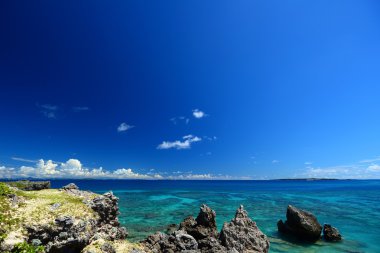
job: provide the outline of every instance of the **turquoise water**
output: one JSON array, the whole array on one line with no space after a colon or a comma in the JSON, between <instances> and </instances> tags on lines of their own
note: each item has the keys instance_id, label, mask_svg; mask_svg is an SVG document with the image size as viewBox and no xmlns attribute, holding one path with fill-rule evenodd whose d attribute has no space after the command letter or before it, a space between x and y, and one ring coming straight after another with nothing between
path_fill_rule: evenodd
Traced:
<instances>
[{"instance_id":1,"label":"turquoise water","mask_svg":"<svg viewBox=\"0 0 380 253\"><path fill-rule=\"evenodd\" d=\"M178 224L188 215L197 215L200 204L205 203L216 211L218 228L220 229L225 221L229 221L234 215L235 211L240 204L244 205L251 218L256 221L261 230L270 238L271 243L270 252L380 252L380 181L374 180L370 181L102 181L98 182L90 181L81 181L76 183L81 187L100 192L111 190L120 198L120 222L129 230L129 240L137 241L156 231L165 231L168 225L174 223ZM327 243L322 240L315 244L309 245L286 241L278 234L276 224L279 219L285 219L286 209L288 204L310 211L316 215L321 224L329 223L338 228L342 234L344 239L341 243ZM63 182L57 182L54 184L63 184Z\"/></svg>"}]
</instances>

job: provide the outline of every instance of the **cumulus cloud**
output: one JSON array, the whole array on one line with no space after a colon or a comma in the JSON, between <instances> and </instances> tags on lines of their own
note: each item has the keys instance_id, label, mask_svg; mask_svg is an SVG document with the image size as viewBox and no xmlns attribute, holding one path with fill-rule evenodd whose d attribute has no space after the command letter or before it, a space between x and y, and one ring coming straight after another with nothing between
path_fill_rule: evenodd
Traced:
<instances>
[{"instance_id":1,"label":"cumulus cloud","mask_svg":"<svg viewBox=\"0 0 380 253\"><path fill-rule=\"evenodd\" d=\"M207 114L206 114L202 111L198 109L194 109L193 112L193 116L198 119L200 119L207 116Z\"/></svg>"},{"instance_id":2,"label":"cumulus cloud","mask_svg":"<svg viewBox=\"0 0 380 253\"><path fill-rule=\"evenodd\" d=\"M98 168L90 168L84 167L80 161L76 159L70 159L62 163L58 163L51 160L47 160L39 159L34 166L22 166L18 168L0 166L0 178L6 178L10 179L15 178L26 178L30 177L35 178L89 178L93 179L100 178L104 179L108 178L119 179L160 179L163 177L158 174L140 174L135 172L131 169L119 169L112 171L104 170L102 167Z\"/></svg>"},{"instance_id":3,"label":"cumulus cloud","mask_svg":"<svg viewBox=\"0 0 380 253\"><path fill-rule=\"evenodd\" d=\"M368 166L367 170L375 172L380 172L380 165L376 164L370 164L372 165Z\"/></svg>"},{"instance_id":4,"label":"cumulus cloud","mask_svg":"<svg viewBox=\"0 0 380 253\"><path fill-rule=\"evenodd\" d=\"M191 148L191 144L195 142L200 142L202 139L196 136L191 135L187 135L182 137L183 140L178 140L170 142L171 141L164 141L156 147L158 148L156 149L179 149L177 150L184 149L189 149Z\"/></svg>"},{"instance_id":5,"label":"cumulus cloud","mask_svg":"<svg viewBox=\"0 0 380 253\"><path fill-rule=\"evenodd\" d=\"M120 124L117 129L118 132L124 132L130 129L136 127L132 125L128 125L128 124L123 122L123 123Z\"/></svg>"},{"instance_id":6,"label":"cumulus cloud","mask_svg":"<svg viewBox=\"0 0 380 253\"><path fill-rule=\"evenodd\" d=\"M62 178L85 179L140 179L151 180L155 179L160 180L160 179L179 180L228 180L251 179L247 177L233 177L228 175L204 173L196 174L191 171L187 172L176 171L171 173L161 172L156 173L154 169L150 169L148 173L140 173L135 171L130 168L122 168L112 171L103 169L102 167L98 168L86 168L78 159L70 159L65 162L58 163L51 160L46 160L41 159L36 162L34 166L22 166L17 168L13 167L0 166L0 178L6 179L27 178L34 178L47 179Z\"/></svg>"}]
</instances>

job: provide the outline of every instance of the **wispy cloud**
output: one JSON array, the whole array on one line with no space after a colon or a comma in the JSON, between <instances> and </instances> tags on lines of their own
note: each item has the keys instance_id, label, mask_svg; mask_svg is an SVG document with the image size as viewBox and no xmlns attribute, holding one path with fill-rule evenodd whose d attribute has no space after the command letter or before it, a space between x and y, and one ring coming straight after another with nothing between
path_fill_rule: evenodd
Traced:
<instances>
[{"instance_id":1,"label":"wispy cloud","mask_svg":"<svg viewBox=\"0 0 380 253\"><path fill-rule=\"evenodd\" d=\"M376 157L371 159L367 159L359 161L359 163L371 163L380 161L380 156L378 157Z\"/></svg>"},{"instance_id":2,"label":"wispy cloud","mask_svg":"<svg viewBox=\"0 0 380 253\"><path fill-rule=\"evenodd\" d=\"M118 132L124 132L130 129L136 127L132 125L128 125L128 124L123 122L123 123L120 124L117 129Z\"/></svg>"},{"instance_id":3,"label":"wispy cloud","mask_svg":"<svg viewBox=\"0 0 380 253\"><path fill-rule=\"evenodd\" d=\"M303 163L306 165L312 165L312 162L309 162L307 161Z\"/></svg>"},{"instance_id":4,"label":"wispy cloud","mask_svg":"<svg viewBox=\"0 0 380 253\"><path fill-rule=\"evenodd\" d=\"M198 119L204 118L204 117L208 116L207 114L202 111L198 109L194 109L193 112L192 111L194 117Z\"/></svg>"},{"instance_id":5,"label":"wispy cloud","mask_svg":"<svg viewBox=\"0 0 380 253\"><path fill-rule=\"evenodd\" d=\"M277 160L272 160L272 164L275 164L280 162Z\"/></svg>"},{"instance_id":6,"label":"wispy cloud","mask_svg":"<svg viewBox=\"0 0 380 253\"><path fill-rule=\"evenodd\" d=\"M164 141L156 147L158 148L156 149L179 149L177 150L184 149L189 149L191 148L191 144L195 142L200 142L202 139L196 136L191 135L187 135L182 137L183 140L169 141Z\"/></svg>"},{"instance_id":7,"label":"wispy cloud","mask_svg":"<svg viewBox=\"0 0 380 253\"><path fill-rule=\"evenodd\" d=\"M318 178L325 178L348 179L380 179L380 165L375 162L380 160L376 159L365 159L367 160L362 160L352 164L344 165L331 166L327 167L322 167L307 165L303 173L295 175L297 177Z\"/></svg>"},{"instance_id":8,"label":"wispy cloud","mask_svg":"<svg viewBox=\"0 0 380 253\"><path fill-rule=\"evenodd\" d=\"M26 158L16 157L11 157L12 160L31 163L36 163L37 161L38 160L24 159Z\"/></svg>"},{"instance_id":9,"label":"wispy cloud","mask_svg":"<svg viewBox=\"0 0 380 253\"><path fill-rule=\"evenodd\" d=\"M56 119L57 109L58 111L58 106L49 104L43 104L41 105L37 104L37 108L38 107L40 108L40 112L46 117L52 119Z\"/></svg>"},{"instance_id":10,"label":"wispy cloud","mask_svg":"<svg viewBox=\"0 0 380 253\"><path fill-rule=\"evenodd\" d=\"M75 106L71 108L73 109L72 110L75 112L82 112L89 111L90 109L89 107L85 106Z\"/></svg>"},{"instance_id":11,"label":"wispy cloud","mask_svg":"<svg viewBox=\"0 0 380 253\"><path fill-rule=\"evenodd\" d=\"M171 122L176 125L182 123L186 124L187 125L190 121L190 119L184 116L180 116L178 117L174 117L170 119Z\"/></svg>"}]
</instances>

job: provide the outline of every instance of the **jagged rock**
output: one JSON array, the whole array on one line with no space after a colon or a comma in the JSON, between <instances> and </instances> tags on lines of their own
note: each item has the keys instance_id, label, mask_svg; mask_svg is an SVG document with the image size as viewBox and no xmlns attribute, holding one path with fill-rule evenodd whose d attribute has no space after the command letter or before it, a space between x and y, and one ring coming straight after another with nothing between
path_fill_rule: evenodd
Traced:
<instances>
[{"instance_id":1,"label":"jagged rock","mask_svg":"<svg viewBox=\"0 0 380 253\"><path fill-rule=\"evenodd\" d=\"M220 236L221 243L229 250L235 250L238 252L268 252L270 243L268 239L264 233L257 227L256 223L249 218L247 213L241 205L237 210L234 219L232 219L230 223L224 223Z\"/></svg>"},{"instance_id":2,"label":"jagged rock","mask_svg":"<svg viewBox=\"0 0 380 253\"><path fill-rule=\"evenodd\" d=\"M73 183L69 183L68 185L62 187L63 190L79 190L79 187Z\"/></svg>"},{"instance_id":3,"label":"jagged rock","mask_svg":"<svg viewBox=\"0 0 380 253\"><path fill-rule=\"evenodd\" d=\"M171 234L172 235L167 235L160 232L150 235L147 239L142 242L146 247L150 251L154 253L165 252L190 252L194 251L195 252L200 252L195 250L199 249L197 241L193 237L182 230L178 230Z\"/></svg>"},{"instance_id":4,"label":"jagged rock","mask_svg":"<svg viewBox=\"0 0 380 253\"><path fill-rule=\"evenodd\" d=\"M73 225L73 221L72 217L68 216L62 216L64 217L59 217L55 219L56 226L57 225L61 227L68 227L68 228L72 226Z\"/></svg>"},{"instance_id":5,"label":"jagged rock","mask_svg":"<svg viewBox=\"0 0 380 253\"><path fill-rule=\"evenodd\" d=\"M155 253L164 252L211 253L235 253L268 252L269 248L269 241L266 236L262 233L253 221L249 219L247 213L242 206L237 210L235 217L230 223L225 223L220 236L218 236L215 219L216 215L214 211L206 205L202 205L199 213L196 219L190 216L185 219L180 225L178 230L169 235L158 232L150 236L142 242L148 250Z\"/></svg>"},{"instance_id":6,"label":"jagged rock","mask_svg":"<svg viewBox=\"0 0 380 253\"><path fill-rule=\"evenodd\" d=\"M195 221L192 216L187 217L184 221L180 223L179 229L185 231L189 234L193 236L197 240L201 240L205 238L209 238L212 237L216 238L218 235L215 219L216 215L215 211L208 207L208 206L204 204L200 207L200 211Z\"/></svg>"},{"instance_id":7,"label":"jagged rock","mask_svg":"<svg viewBox=\"0 0 380 253\"><path fill-rule=\"evenodd\" d=\"M326 241L337 242L342 240L342 237L338 229L328 224L325 224L323 228L323 234L324 238Z\"/></svg>"},{"instance_id":8,"label":"jagged rock","mask_svg":"<svg viewBox=\"0 0 380 253\"><path fill-rule=\"evenodd\" d=\"M212 238L208 238L201 240L198 241L198 247L201 251L203 253L222 253L227 252L227 250L221 243L218 239L211 237Z\"/></svg>"},{"instance_id":9,"label":"jagged rock","mask_svg":"<svg viewBox=\"0 0 380 253\"><path fill-rule=\"evenodd\" d=\"M175 243L177 247L177 249L184 250L195 250L198 248L198 244L196 240L190 235L183 231L179 230L173 233L173 234L175 237Z\"/></svg>"},{"instance_id":10,"label":"jagged rock","mask_svg":"<svg viewBox=\"0 0 380 253\"><path fill-rule=\"evenodd\" d=\"M118 220L117 215L119 214L118 203L118 199L112 192L108 192L100 196L95 198L90 202L88 204L91 208L99 214L103 222L107 224L113 223L114 225L118 225Z\"/></svg>"},{"instance_id":11,"label":"jagged rock","mask_svg":"<svg viewBox=\"0 0 380 253\"><path fill-rule=\"evenodd\" d=\"M101 247L101 249L102 253L116 253L116 252L112 245L106 242L107 243L104 243Z\"/></svg>"},{"instance_id":12,"label":"jagged rock","mask_svg":"<svg viewBox=\"0 0 380 253\"><path fill-rule=\"evenodd\" d=\"M289 205L287 209L287 213L286 214L287 220L284 222L281 220L277 223L278 231L285 234L290 234L295 236L299 239L308 241L312 242L316 241L320 238L322 227L315 216L313 214Z\"/></svg>"},{"instance_id":13,"label":"jagged rock","mask_svg":"<svg viewBox=\"0 0 380 253\"><path fill-rule=\"evenodd\" d=\"M78 222L77 224L74 224L74 219L71 217L66 216L62 217L58 217L56 220L56 226L52 226L46 225L40 226L36 225L27 227L29 237L28 241L32 243L40 240L40 244L45 246L46 252L53 253L73 253L80 252L89 242L91 237L95 232L97 228L96 221L91 219Z\"/></svg>"},{"instance_id":14,"label":"jagged rock","mask_svg":"<svg viewBox=\"0 0 380 253\"><path fill-rule=\"evenodd\" d=\"M50 181L35 181L23 180L19 180L21 181L8 182L7 184L13 187L15 187L21 190L30 191L40 190L45 189L50 189L51 185Z\"/></svg>"},{"instance_id":15,"label":"jagged rock","mask_svg":"<svg viewBox=\"0 0 380 253\"><path fill-rule=\"evenodd\" d=\"M103 239L107 241L122 240L127 236L127 232L125 228L121 227L118 221L118 198L111 193L107 193L101 196L93 198L93 194L89 195L73 187L68 187L66 191L75 191L82 196L92 196L89 198L85 199L84 203L98 213L98 220L82 217L78 220L70 216L60 216L55 219L55 225L41 225L37 224L26 227L28 234L28 242L32 243L38 241L44 246L47 253L75 253L79 252L92 242L98 239ZM101 252L110 253L115 252L111 244L104 244Z\"/></svg>"},{"instance_id":16,"label":"jagged rock","mask_svg":"<svg viewBox=\"0 0 380 253\"><path fill-rule=\"evenodd\" d=\"M171 224L167 226L166 230L166 234L171 234L177 230L178 228L177 224Z\"/></svg>"}]
</instances>

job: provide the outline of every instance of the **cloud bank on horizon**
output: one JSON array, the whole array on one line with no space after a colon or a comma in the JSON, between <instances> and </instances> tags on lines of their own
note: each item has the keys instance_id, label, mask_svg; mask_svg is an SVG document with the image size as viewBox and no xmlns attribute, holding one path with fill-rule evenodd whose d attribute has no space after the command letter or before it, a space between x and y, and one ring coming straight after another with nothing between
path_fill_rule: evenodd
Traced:
<instances>
[{"instance_id":1,"label":"cloud bank on horizon","mask_svg":"<svg viewBox=\"0 0 380 253\"><path fill-rule=\"evenodd\" d=\"M82 163L77 159L70 159L65 162L55 162L51 160L46 161L42 159L37 160L37 161L15 157L14 160L22 161L30 163L36 162L34 166L7 167L0 165L0 178L4 179L27 178L50 179L120 179L133 179L160 180L164 179L177 180L227 180L252 179L248 177L235 177L221 174L215 175L210 173L198 174L190 172L181 172L179 171L171 173L164 172L162 173L155 173L153 169L146 173L138 173L129 168L122 168L110 171L111 170L106 170L101 167L97 168L88 168L82 165Z\"/></svg>"}]
</instances>

